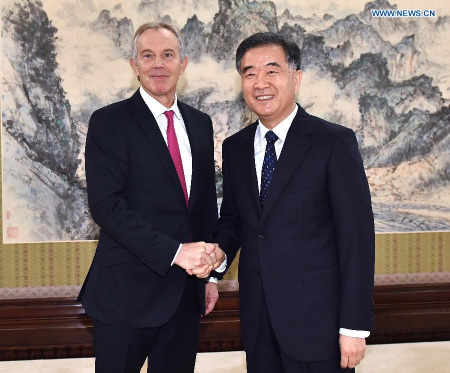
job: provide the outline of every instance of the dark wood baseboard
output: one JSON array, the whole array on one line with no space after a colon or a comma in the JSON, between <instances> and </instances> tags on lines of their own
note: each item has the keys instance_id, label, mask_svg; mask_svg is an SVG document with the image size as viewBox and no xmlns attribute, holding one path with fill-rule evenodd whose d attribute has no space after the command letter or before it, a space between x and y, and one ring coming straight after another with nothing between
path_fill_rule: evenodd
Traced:
<instances>
[{"instance_id":1,"label":"dark wood baseboard","mask_svg":"<svg viewBox=\"0 0 450 373\"><path fill-rule=\"evenodd\" d=\"M375 309L375 330L368 339L368 343L373 344L436 341L450 340L450 283L444 284L428 284L404 285L376 286L374 291Z\"/></svg>"},{"instance_id":2,"label":"dark wood baseboard","mask_svg":"<svg viewBox=\"0 0 450 373\"><path fill-rule=\"evenodd\" d=\"M93 356L92 341L92 321L85 313L81 305L71 298L49 298L45 299L0 300L0 360L20 360L88 357ZM450 340L450 284L425 284L423 285L408 285L376 286L375 291L375 317L376 329L368 339L368 343L388 343ZM213 313L201 319L199 352L242 350L242 344L239 321L239 303L238 292L223 292Z\"/></svg>"}]
</instances>

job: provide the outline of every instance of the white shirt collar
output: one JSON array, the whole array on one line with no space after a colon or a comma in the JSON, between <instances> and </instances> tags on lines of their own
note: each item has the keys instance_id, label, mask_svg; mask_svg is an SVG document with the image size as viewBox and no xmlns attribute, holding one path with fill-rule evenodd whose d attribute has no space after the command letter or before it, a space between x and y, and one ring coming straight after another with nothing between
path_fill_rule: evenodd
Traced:
<instances>
[{"instance_id":1,"label":"white shirt collar","mask_svg":"<svg viewBox=\"0 0 450 373\"><path fill-rule=\"evenodd\" d=\"M166 111L173 110L177 118L180 119L182 118L180 111L177 104L177 96L175 93L175 97L173 105L169 108L167 108L154 98L147 93L141 86L139 90L144 101L149 108L155 118L155 119L162 115Z\"/></svg>"},{"instance_id":2,"label":"white shirt collar","mask_svg":"<svg viewBox=\"0 0 450 373\"><path fill-rule=\"evenodd\" d=\"M285 141L287 134L295 116L298 110L298 106L296 103L294 110L282 121L271 130L277 135L278 139L277 141L281 140L282 144ZM270 130L263 125L258 118L258 125L256 131L256 141L258 146L263 146L266 133Z\"/></svg>"}]
</instances>

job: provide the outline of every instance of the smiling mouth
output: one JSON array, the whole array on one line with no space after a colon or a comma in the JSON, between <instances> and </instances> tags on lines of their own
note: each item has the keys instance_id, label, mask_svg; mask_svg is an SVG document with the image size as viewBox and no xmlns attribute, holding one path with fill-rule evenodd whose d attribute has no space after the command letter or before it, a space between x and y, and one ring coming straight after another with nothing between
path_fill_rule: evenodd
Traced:
<instances>
[{"instance_id":1,"label":"smiling mouth","mask_svg":"<svg viewBox=\"0 0 450 373\"><path fill-rule=\"evenodd\" d=\"M275 96L270 95L267 95L263 96L258 96L255 98L259 101L264 101L272 99Z\"/></svg>"}]
</instances>

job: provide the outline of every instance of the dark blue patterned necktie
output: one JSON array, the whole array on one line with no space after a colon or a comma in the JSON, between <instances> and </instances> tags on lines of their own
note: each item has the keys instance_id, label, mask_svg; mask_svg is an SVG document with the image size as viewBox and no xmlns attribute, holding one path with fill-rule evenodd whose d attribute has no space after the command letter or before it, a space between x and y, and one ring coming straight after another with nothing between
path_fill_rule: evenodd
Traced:
<instances>
[{"instance_id":1,"label":"dark blue patterned necktie","mask_svg":"<svg viewBox=\"0 0 450 373\"><path fill-rule=\"evenodd\" d=\"M266 199L275 168L277 160L274 144L277 141L278 137L274 132L268 131L265 136L267 142L263 164L262 169L261 176L260 199L261 206L263 209L265 199Z\"/></svg>"}]
</instances>

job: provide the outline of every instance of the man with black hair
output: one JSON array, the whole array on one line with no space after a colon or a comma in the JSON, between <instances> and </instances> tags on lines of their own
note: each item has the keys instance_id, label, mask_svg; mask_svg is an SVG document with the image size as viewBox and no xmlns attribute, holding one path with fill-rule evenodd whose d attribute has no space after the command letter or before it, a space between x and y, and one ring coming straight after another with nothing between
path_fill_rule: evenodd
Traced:
<instances>
[{"instance_id":1,"label":"man with black hair","mask_svg":"<svg viewBox=\"0 0 450 373\"><path fill-rule=\"evenodd\" d=\"M365 340L373 326L374 242L374 225L369 188L354 131L308 114L294 101L302 78L300 48L283 35L267 32L253 35L242 42L236 51L236 66L241 78L242 91L247 104L258 117L257 121L225 140L223 144L223 200L215 240L226 253L229 266L240 247L239 272L241 323L248 373L311 373L352 372L364 356Z\"/></svg>"}]
</instances>

